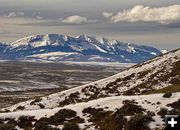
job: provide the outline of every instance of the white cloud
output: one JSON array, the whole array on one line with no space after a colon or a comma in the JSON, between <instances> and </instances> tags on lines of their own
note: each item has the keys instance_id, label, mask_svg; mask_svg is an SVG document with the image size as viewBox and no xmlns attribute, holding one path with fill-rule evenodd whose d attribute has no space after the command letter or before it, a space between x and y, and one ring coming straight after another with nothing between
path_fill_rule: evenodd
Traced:
<instances>
[{"instance_id":1,"label":"white cloud","mask_svg":"<svg viewBox=\"0 0 180 130\"><path fill-rule=\"evenodd\" d=\"M146 6L140 5L136 5L138 6L135 6L131 9L123 10L117 13L113 14L110 18L112 23L116 23L121 21L136 22L142 21L145 22L155 22L163 24L179 23L180 21L180 5L174 5L165 7L153 8Z\"/></svg>"},{"instance_id":2,"label":"white cloud","mask_svg":"<svg viewBox=\"0 0 180 130\"><path fill-rule=\"evenodd\" d=\"M44 18L42 17L37 15L36 18L36 19L41 20Z\"/></svg>"},{"instance_id":3,"label":"white cloud","mask_svg":"<svg viewBox=\"0 0 180 130\"><path fill-rule=\"evenodd\" d=\"M114 14L112 13L104 12L102 13L104 17L108 18L112 16Z\"/></svg>"},{"instance_id":4,"label":"white cloud","mask_svg":"<svg viewBox=\"0 0 180 130\"><path fill-rule=\"evenodd\" d=\"M31 18L39 20L42 20L44 18L40 16L40 12L34 13L31 15L26 15L26 17L24 12L9 12L11 13L6 13L8 14L4 15L4 17L11 18L16 18L20 17L23 18L21 17L27 18Z\"/></svg>"},{"instance_id":5,"label":"white cloud","mask_svg":"<svg viewBox=\"0 0 180 130\"><path fill-rule=\"evenodd\" d=\"M71 24L82 24L87 22L88 21L86 17L78 16L70 16L65 19L61 21L64 23Z\"/></svg>"},{"instance_id":6,"label":"white cloud","mask_svg":"<svg viewBox=\"0 0 180 130\"><path fill-rule=\"evenodd\" d=\"M68 24L78 24L91 23L95 23L98 21L96 20L89 20L85 17L80 16L76 15L72 16L70 16L64 19L60 19L63 23Z\"/></svg>"},{"instance_id":7,"label":"white cloud","mask_svg":"<svg viewBox=\"0 0 180 130\"><path fill-rule=\"evenodd\" d=\"M9 18L13 17L21 17L25 15L24 12L11 12L8 14L4 16Z\"/></svg>"}]
</instances>

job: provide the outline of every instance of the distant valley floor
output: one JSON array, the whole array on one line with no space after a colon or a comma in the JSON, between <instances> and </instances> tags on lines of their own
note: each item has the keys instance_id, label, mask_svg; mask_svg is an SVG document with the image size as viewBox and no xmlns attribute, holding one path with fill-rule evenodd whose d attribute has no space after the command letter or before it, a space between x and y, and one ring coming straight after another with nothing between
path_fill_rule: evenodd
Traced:
<instances>
[{"instance_id":1,"label":"distant valley floor","mask_svg":"<svg viewBox=\"0 0 180 130\"><path fill-rule=\"evenodd\" d=\"M61 91L66 89L84 84L104 78L110 76L123 70L127 67L131 66L132 64L114 64L106 63L108 64L102 63L79 63L73 64L72 62L64 63L44 63L24 62L20 62L10 61L2 62L1 60L0 65L0 108L10 106L16 103L24 101L38 96L42 96L56 92Z\"/></svg>"}]
</instances>

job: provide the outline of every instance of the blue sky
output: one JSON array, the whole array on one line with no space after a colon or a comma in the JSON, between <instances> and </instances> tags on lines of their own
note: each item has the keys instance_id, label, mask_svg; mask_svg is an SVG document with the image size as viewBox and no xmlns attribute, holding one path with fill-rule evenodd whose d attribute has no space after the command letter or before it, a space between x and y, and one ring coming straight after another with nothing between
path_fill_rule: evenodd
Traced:
<instances>
[{"instance_id":1,"label":"blue sky","mask_svg":"<svg viewBox=\"0 0 180 130\"><path fill-rule=\"evenodd\" d=\"M29 35L51 33L55 33L75 36L80 34L93 35L100 36L127 42L141 44L149 45L163 49L174 49L180 47L180 10L180 4L179 0L133 0L133 2L129 0L90 0L92 1L84 0L16 0L0 0L0 41L6 41L11 42L18 39Z\"/></svg>"}]
</instances>

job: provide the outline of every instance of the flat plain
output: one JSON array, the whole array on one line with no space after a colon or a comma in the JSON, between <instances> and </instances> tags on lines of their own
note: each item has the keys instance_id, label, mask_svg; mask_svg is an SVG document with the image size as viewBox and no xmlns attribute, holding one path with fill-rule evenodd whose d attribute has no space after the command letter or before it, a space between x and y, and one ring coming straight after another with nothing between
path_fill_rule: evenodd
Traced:
<instances>
[{"instance_id":1,"label":"flat plain","mask_svg":"<svg viewBox=\"0 0 180 130\"><path fill-rule=\"evenodd\" d=\"M112 75L116 73L120 72L126 68L126 66L124 65L116 65L88 64L80 64L52 63L43 63L27 62L7 61L5 62L0 62L0 108L7 107L17 103L23 101L41 96L44 96L55 92L59 92L66 89L74 87L104 78Z\"/></svg>"}]
</instances>

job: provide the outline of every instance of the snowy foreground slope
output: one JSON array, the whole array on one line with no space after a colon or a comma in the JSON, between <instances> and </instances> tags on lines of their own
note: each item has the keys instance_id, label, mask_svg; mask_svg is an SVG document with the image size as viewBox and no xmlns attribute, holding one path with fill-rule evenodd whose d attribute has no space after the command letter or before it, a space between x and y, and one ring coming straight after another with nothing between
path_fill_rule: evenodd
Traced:
<instances>
[{"instance_id":1,"label":"snowy foreground slope","mask_svg":"<svg viewBox=\"0 0 180 130\"><path fill-rule=\"evenodd\" d=\"M41 123L41 125L46 125L42 123L48 121L49 126L56 128L61 128L65 127L64 123L65 124L73 122L73 119L76 119L79 129L90 130L110 130L108 129L116 130L120 130L123 128L137 130L135 129L141 130L141 126L145 127L142 130L149 129L156 129L163 130L164 126L164 116L166 112L172 113L177 110L175 105L180 103L179 96L180 98L180 93L173 93L171 97L167 98L163 97L163 94L139 95L141 96L118 96L102 98L86 102L69 105L52 109L45 109L26 111L22 111L6 113L0 113L0 119L8 121L9 120L15 120L14 123L17 129L20 127L23 128L28 128L25 126L19 125L23 117L25 118L23 123L28 124L27 122L31 122L36 124L34 126L29 125L29 128L34 128L38 130L45 130L47 129L42 129L38 127L38 123ZM146 126L142 126L145 121L143 120L139 126L130 126L126 125L122 126L121 125L125 120L130 122L133 121L133 117L136 117L137 113L139 117L143 116L145 120L149 119ZM120 125L115 128L112 126L108 128L104 123L108 123L106 120L109 120L109 123L118 123L113 125ZM66 116L65 112L74 113L74 116L64 119L60 116ZM119 121L114 120L114 115L118 116L119 113L119 116L124 114L124 119L120 117L116 117ZM34 119L25 120L27 117L30 117ZM99 119L102 122L98 122ZM136 119L140 122L141 120ZM107 119L110 118L111 120ZM56 116L57 120L55 118Z\"/></svg>"},{"instance_id":2,"label":"snowy foreground slope","mask_svg":"<svg viewBox=\"0 0 180 130\"><path fill-rule=\"evenodd\" d=\"M112 40L104 38L99 38L92 36L81 35L76 37L72 37L63 35L53 34L48 34L44 35L36 35L23 38L16 41L10 44L0 43L0 59L22 60L46 62L74 61L79 62L90 62L94 61L109 62L134 63L138 63L147 60L156 56L160 55L162 53L158 49L148 46L138 45L121 42L116 40Z\"/></svg>"},{"instance_id":3,"label":"snowy foreground slope","mask_svg":"<svg viewBox=\"0 0 180 130\"><path fill-rule=\"evenodd\" d=\"M77 87L41 98L20 103L6 109L13 111L21 110L17 107L23 107L23 110L33 110L40 109L42 104L44 108L52 108L60 106L68 105L73 103L82 102L87 102L87 101L103 97L115 96L126 95L138 95L143 94L154 93L159 90L165 91L170 90L177 92L172 88L176 88L180 83L180 49L173 51L166 54L132 67L122 72L107 78L88 84Z\"/></svg>"},{"instance_id":4,"label":"snowy foreground slope","mask_svg":"<svg viewBox=\"0 0 180 130\"><path fill-rule=\"evenodd\" d=\"M180 89L179 91L180 83L180 48L164 55L155 58L138 65L129 68L122 72L110 77L85 85L57 93L51 95L20 103L5 109L0 114L0 128L15 128L19 130L164 130L164 116L167 114L180 114Z\"/></svg>"}]
</instances>

